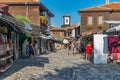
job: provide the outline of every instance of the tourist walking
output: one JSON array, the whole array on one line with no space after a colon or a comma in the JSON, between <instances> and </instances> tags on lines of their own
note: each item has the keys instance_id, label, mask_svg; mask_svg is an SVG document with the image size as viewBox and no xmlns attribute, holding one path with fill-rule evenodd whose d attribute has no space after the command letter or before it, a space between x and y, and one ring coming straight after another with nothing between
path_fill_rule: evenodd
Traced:
<instances>
[{"instance_id":1,"label":"tourist walking","mask_svg":"<svg viewBox=\"0 0 120 80\"><path fill-rule=\"evenodd\" d=\"M37 55L38 53L38 45L36 40L35 40L33 45L34 49L34 54Z\"/></svg>"},{"instance_id":2,"label":"tourist walking","mask_svg":"<svg viewBox=\"0 0 120 80\"><path fill-rule=\"evenodd\" d=\"M87 61L90 60L90 56L92 49L92 47L89 41L88 43L85 47L86 51L86 59Z\"/></svg>"},{"instance_id":3,"label":"tourist walking","mask_svg":"<svg viewBox=\"0 0 120 80\"><path fill-rule=\"evenodd\" d=\"M74 53L77 54L78 52L78 44L77 40L75 40L74 47Z\"/></svg>"},{"instance_id":4,"label":"tourist walking","mask_svg":"<svg viewBox=\"0 0 120 80\"><path fill-rule=\"evenodd\" d=\"M29 57L34 56L35 52L34 53L34 48L32 42L29 42L29 47L28 45L29 51Z\"/></svg>"},{"instance_id":5,"label":"tourist walking","mask_svg":"<svg viewBox=\"0 0 120 80\"><path fill-rule=\"evenodd\" d=\"M75 45L75 41L72 41L71 47L72 45L73 55L75 51L74 52Z\"/></svg>"}]
</instances>

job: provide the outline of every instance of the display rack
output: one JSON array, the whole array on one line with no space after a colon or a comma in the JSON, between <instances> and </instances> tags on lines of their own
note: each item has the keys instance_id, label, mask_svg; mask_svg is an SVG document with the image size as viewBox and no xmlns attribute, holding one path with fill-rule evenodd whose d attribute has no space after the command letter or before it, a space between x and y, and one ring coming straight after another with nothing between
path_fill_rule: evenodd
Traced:
<instances>
[{"instance_id":1,"label":"display rack","mask_svg":"<svg viewBox=\"0 0 120 80\"><path fill-rule=\"evenodd\" d=\"M12 44L8 42L8 40L7 35L0 33L0 72L4 72L5 71L9 68L10 68L13 62L13 49Z\"/></svg>"},{"instance_id":2,"label":"display rack","mask_svg":"<svg viewBox=\"0 0 120 80\"><path fill-rule=\"evenodd\" d=\"M0 72L4 72L5 71L9 68L10 68L13 62L13 49L9 49L11 50L6 50L0 51Z\"/></svg>"}]
</instances>

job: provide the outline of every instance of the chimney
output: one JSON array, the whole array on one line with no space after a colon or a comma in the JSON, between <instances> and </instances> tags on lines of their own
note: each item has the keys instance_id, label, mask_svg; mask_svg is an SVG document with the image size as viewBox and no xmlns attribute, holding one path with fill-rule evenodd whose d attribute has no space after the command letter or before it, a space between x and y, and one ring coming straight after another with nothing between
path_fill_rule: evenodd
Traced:
<instances>
[{"instance_id":1,"label":"chimney","mask_svg":"<svg viewBox=\"0 0 120 80\"><path fill-rule=\"evenodd\" d=\"M106 4L109 4L109 0L106 0Z\"/></svg>"}]
</instances>

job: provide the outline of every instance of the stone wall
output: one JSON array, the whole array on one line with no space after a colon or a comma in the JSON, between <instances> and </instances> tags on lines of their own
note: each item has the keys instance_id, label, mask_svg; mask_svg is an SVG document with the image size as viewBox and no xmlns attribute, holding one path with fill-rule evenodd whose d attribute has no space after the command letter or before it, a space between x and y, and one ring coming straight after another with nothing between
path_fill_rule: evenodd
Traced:
<instances>
[{"instance_id":1,"label":"stone wall","mask_svg":"<svg viewBox=\"0 0 120 80\"><path fill-rule=\"evenodd\" d=\"M98 22L98 16L103 16L103 21L108 20L110 20L110 12L82 12L81 15L81 26L80 31L81 33L86 31L91 30L95 31L96 32L105 30L109 28L109 25L105 23L104 22L104 27L101 29L97 27L97 22L98 24L97 20ZM87 22L88 16L93 16L93 25L91 29L88 28L87 26Z\"/></svg>"},{"instance_id":2,"label":"stone wall","mask_svg":"<svg viewBox=\"0 0 120 80\"><path fill-rule=\"evenodd\" d=\"M25 4L20 4L22 5L18 4L10 4L9 7L9 13L13 15L21 15L27 17L28 17L28 19L33 23L31 24L38 25L39 27L40 23L39 12L39 6L40 5L36 4L25 6Z\"/></svg>"}]
</instances>

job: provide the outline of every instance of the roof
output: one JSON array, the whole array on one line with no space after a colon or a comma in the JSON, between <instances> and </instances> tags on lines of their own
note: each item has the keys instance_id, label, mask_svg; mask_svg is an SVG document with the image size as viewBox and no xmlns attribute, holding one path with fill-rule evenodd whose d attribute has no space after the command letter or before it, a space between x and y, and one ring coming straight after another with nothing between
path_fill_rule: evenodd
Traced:
<instances>
[{"instance_id":1,"label":"roof","mask_svg":"<svg viewBox=\"0 0 120 80\"><path fill-rule=\"evenodd\" d=\"M24 28L24 24L18 21L14 18L10 16L6 15L2 15L4 14L0 15L0 20L8 24L14 29L16 30L14 31L21 32L23 33L24 31L23 26Z\"/></svg>"},{"instance_id":2,"label":"roof","mask_svg":"<svg viewBox=\"0 0 120 80\"><path fill-rule=\"evenodd\" d=\"M3 12L4 12L4 11L8 6L9 5L1 4L0 5L0 13Z\"/></svg>"},{"instance_id":3,"label":"roof","mask_svg":"<svg viewBox=\"0 0 120 80\"><path fill-rule=\"evenodd\" d=\"M3 8L8 6L9 5L1 4L0 3L0 8Z\"/></svg>"},{"instance_id":4,"label":"roof","mask_svg":"<svg viewBox=\"0 0 120 80\"><path fill-rule=\"evenodd\" d=\"M52 27L51 31L55 31L64 30L62 31L70 30L76 28L80 26L80 23L77 24L68 26L64 28Z\"/></svg>"},{"instance_id":5,"label":"roof","mask_svg":"<svg viewBox=\"0 0 120 80\"><path fill-rule=\"evenodd\" d=\"M74 25L72 25L65 27L65 30L68 30L76 28L80 26L80 23Z\"/></svg>"},{"instance_id":6,"label":"roof","mask_svg":"<svg viewBox=\"0 0 120 80\"><path fill-rule=\"evenodd\" d=\"M73 29L77 26L75 25L71 25L66 27L65 26L65 30L68 30Z\"/></svg>"},{"instance_id":7,"label":"roof","mask_svg":"<svg viewBox=\"0 0 120 80\"><path fill-rule=\"evenodd\" d=\"M107 4L103 5L90 8L82 9L84 10L79 10L79 12L83 12L94 11L120 11L120 2L114 2L110 4Z\"/></svg>"},{"instance_id":8,"label":"roof","mask_svg":"<svg viewBox=\"0 0 120 80\"><path fill-rule=\"evenodd\" d=\"M67 14L62 17L69 17L71 16Z\"/></svg>"},{"instance_id":9,"label":"roof","mask_svg":"<svg viewBox=\"0 0 120 80\"><path fill-rule=\"evenodd\" d=\"M64 28L53 27L52 26L51 31L64 31L66 29Z\"/></svg>"},{"instance_id":10,"label":"roof","mask_svg":"<svg viewBox=\"0 0 120 80\"><path fill-rule=\"evenodd\" d=\"M0 2L39 2L39 0L0 0Z\"/></svg>"},{"instance_id":11,"label":"roof","mask_svg":"<svg viewBox=\"0 0 120 80\"><path fill-rule=\"evenodd\" d=\"M120 21L103 21L109 24L120 24Z\"/></svg>"},{"instance_id":12,"label":"roof","mask_svg":"<svg viewBox=\"0 0 120 80\"><path fill-rule=\"evenodd\" d=\"M41 2L40 5L40 10L44 11L48 11L47 12L50 17L54 17L54 15L51 11L50 13L50 9L49 11L47 7L45 7Z\"/></svg>"}]
</instances>

